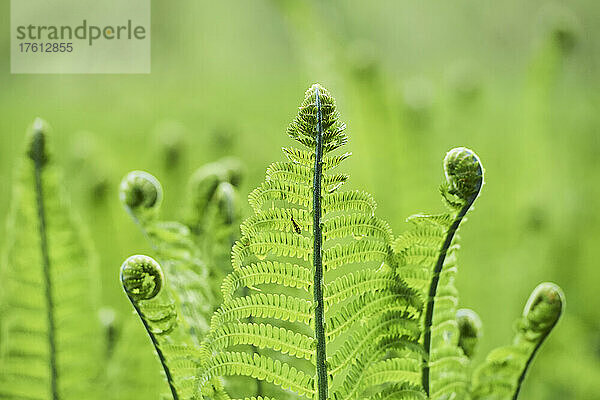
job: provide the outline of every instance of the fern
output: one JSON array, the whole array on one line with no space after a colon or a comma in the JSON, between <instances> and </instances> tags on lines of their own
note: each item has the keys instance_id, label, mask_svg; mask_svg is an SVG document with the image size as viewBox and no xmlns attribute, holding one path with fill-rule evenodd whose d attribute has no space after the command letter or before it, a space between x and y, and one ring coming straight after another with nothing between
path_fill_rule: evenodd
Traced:
<instances>
[{"instance_id":1,"label":"fern","mask_svg":"<svg viewBox=\"0 0 600 400\"><path fill-rule=\"evenodd\" d=\"M18 179L14 187L6 256L2 269L2 318L3 332L0 359L0 399L57 400L93 398L97 392L94 387L100 371L98 362L101 358L101 346L100 327L95 317L97 308L95 292L92 288L97 284L85 239L69 212L59 173L47 148L47 125L39 118L33 124L26 156L18 172Z\"/></svg>"},{"instance_id":2,"label":"fern","mask_svg":"<svg viewBox=\"0 0 600 400\"><path fill-rule=\"evenodd\" d=\"M177 308L169 290L165 285L165 279L161 268L157 262L150 257L138 255L129 257L123 264L121 268L121 281L125 291L152 342L164 371L172 395L174 400L194 398L195 388L195 371L199 364L200 348L196 346L185 321L178 317Z\"/></svg>"},{"instance_id":3,"label":"fern","mask_svg":"<svg viewBox=\"0 0 600 400\"><path fill-rule=\"evenodd\" d=\"M456 319L459 335L458 345L464 354L471 359L472 359L476 351L476 348L482 335L482 323L477 313L469 309L459 309L456 314Z\"/></svg>"},{"instance_id":4,"label":"fern","mask_svg":"<svg viewBox=\"0 0 600 400\"><path fill-rule=\"evenodd\" d=\"M565 305L564 295L559 287L551 283L542 283L535 288L525 306L522 317L517 321L516 327L517 331L512 345L498 348L494 350L487 356L486 360L476 371L474 376L473 399L517 399L519 392L527 371L532 362L535 355L559 319Z\"/></svg>"},{"instance_id":5,"label":"fern","mask_svg":"<svg viewBox=\"0 0 600 400\"><path fill-rule=\"evenodd\" d=\"M477 156L471 150L464 148L456 148L448 152L443 163L447 182L441 186L441 194L450 212L437 215L427 215L419 214L409 218L413 225L412 229L398 238L394 244L395 252L399 259L398 275L419 290L426 299L423 322L423 343L425 354L422 371L422 387L431 399L445 398L453 394L464 397L468 389L468 368L469 361L459 345L459 329L456 318L458 300L454 281L457 268L456 263L456 234L461 223L477 197L483 183L483 169Z\"/></svg>"},{"instance_id":6,"label":"fern","mask_svg":"<svg viewBox=\"0 0 600 400\"><path fill-rule=\"evenodd\" d=\"M208 233L206 219L212 219L206 211L213 206L213 216L220 216L226 225L234 222L233 185L210 168L198 175L196 192L211 201L194 203L199 215L189 230L167 235L155 218L161 196L160 185L151 175L135 172L123 182L122 199L149 237L163 247L156 246L160 258L178 267L167 269L167 278L174 281L172 292L165 288L165 280L157 263L145 256L134 256L123 265L122 278L125 289L151 338L170 384L173 398L231 399L227 391L249 400L283 399L295 395L315 400L386 399L516 399L531 360L559 318L565 300L559 288L552 284L539 285L528 302L513 345L492 352L485 363L473 372L471 362L482 333L482 323L474 311L458 308L458 295L454 282L457 271L458 229L483 186L483 169L477 154L463 147L450 150L444 160L445 181L440 190L449 212L435 215L417 214L409 218L413 228L395 239L387 223L375 215L376 203L370 194L358 190L342 191L348 176L335 170L350 154L333 154L348 141L332 96L319 85L311 86L287 134L308 149L283 148L287 161L275 162L268 167L265 181L248 196L254 214L241 223L241 237L233 245L230 261L233 269L221 283L223 303L213 314L207 334L197 335L188 327L197 320L186 314L185 301L190 311L202 301L197 297L179 295L187 291L178 280L196 267L189 255L202 253L194 241L185 239ZM248 393L247 377L271 385L258 385L255 397L242 397Z\"/></svg>"},{"instance_id":7,"label":"fern","mask_svg":"<svg viewBox=\"0 0 600 400\"><path fill-rule=\"evenodd\" d=\"M298 114L287 130L288 135L309 149L283 148L288 161L276 162L268 167L265 181L248 196L255 213L242 224L242 237L233 245L232 256L233 271L225 279L222 286L224 302L212 318L210 331L203 345L204 358L199 373L199 390L206 395L210 380L218 376L247 376L262 380L311 399L360 399L373 388L392 383L413 385L415 393L421 393L417 386L420 374L419 357L402 358L404 354L419 352L418 313L422 306L418 295L393 274L397 262L391 247L392 235L388 224L374 215L376 205L372 197L365 192L340 190L348 177L333 170L350 154L335 155L330 153L347 143L344 124L340 121L333 97L320 85L313 85L307 92ZM261 351L249 353L238 346L249 344ZM250 317L257 322L243 322Z\"/></svg>"},{"instance_id":8,"label":"fern","mask_svg":"<svg viewBox=\"0 0 600 400\"><path fill-rule=\"evenodd\" d=\"M207 280L209 271L201 258L200 252L193 239L190 229L185 225L172 221L166 222L158 220L162 196L162 189L160 183L154 176L142 171L133 171L126 176L121 183L120 190L121 202L149 240L165 270L173 291L173 295L177 300L178 312L185 321L195 342L199 344L203 339L204 335L208 329L208 317L212 311L215 299Z\"/></svg>"}]
</instances>

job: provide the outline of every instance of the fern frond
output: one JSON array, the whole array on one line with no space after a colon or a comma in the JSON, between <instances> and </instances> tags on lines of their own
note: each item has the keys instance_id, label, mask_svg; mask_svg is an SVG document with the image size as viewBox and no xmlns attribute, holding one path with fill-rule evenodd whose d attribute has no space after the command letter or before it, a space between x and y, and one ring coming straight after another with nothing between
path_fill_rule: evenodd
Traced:
<instances>
[{"instance_id":1,"label":"fern frond","mask_svg":"<svg viewBox=\"0 0 600 400\"><path fill-rule=\"evenodd\" d=\"M559 287L552 283L542 283L535 288L525 306L522 317L516 323L517 332L512 345L498 348L492 351L487 357L485 362L475 370L473 384L472 395L474 399L497 399L516 400L528 369L532 362L535 355L558 321L563 311L565 304L564 295Z\"/></svg>"},{"instance_id":2,"label":"fern frond","mask_svg":"<svg viewBox=\"0 0 600 400\"><path fill-rule=\"evenodd\" d=\"M47 124L38 118L33 124L28 140L27 157L22 160L14 186L7 238L6 252L0 273L2 284L2 345L0 349L0 399L60 400L90 398L97 395L98 361L101 357L101 329L96 317L97 303L95 289L97 284L86 240L70 212L59 171L47 149Z\"/></svg>"},{"instance_id":3,"label":"fern frond","mask_svg":"<svg viewBox=\"0 0 600 400\"><path fill-rule=\"evenodd\" d=\"M388 336L381 339L376 346L372 347L369 352L361 353L351 365L348 372L339 388L334 392L334 398L347 400L349 399L364 398L360 395L368 385L364 382L375 370L370 370L371 366L378 365L384 356L391 350L401 350L405 349L405 341L397 336ZM409 380L414 380L415 376L410 371L416 368L418 372L420 365L420 357L414 357L413 354L403 351L402 358L399 362L405 362L408 370L409 371L397 369L397 374L391 374L389 382L394 382L389 387L407 384Z\"/></svg>"},{"instance_id":4,"label":"fern frond","mask_svg":"<svg viewBox=\"0 0 600 400\"><path fill-rule=\"evenodd\" d=\"M370 352L373 347L377 346L381 339L381 333L385 332L386 337L396 337L398 341L403 343L405 348L419 352L420 348L418 341L420 330L415 319L412 324L407 323L407 317L405 313L396 311L394 312L389 312L379 317L370 319L364 323L352 333L350 339L345 342L331 357L330 365L330 374L336 374L352 363L353 363L357 355Z\"/></svg>"},{"instance_id":5,"label":"fern frond","mask_svg":"<svg viewBox=\"0 0 600 400\"><path fill-rule=\"evenodd\" d=\"M470 358L474 356L478 342L482 334L483 329L481 320L477 314L473 310L467 309L459 309L456 314L456 319L459 331L459 340L458 345L466 356Z\"/></svg>"},{"instance_id":6,"label":"fern frond","mask_svg":"<svg viewBox=\"0 0 600 400\"><path fill-rule=\"evenodd\" d=\"M328 154L346 143L347 139L332 97L318 84L308 90L297 116L288 129L288 135L309 149L283 148L288 161L272 163L267 169L265 181L248 196L255 214L242 223L242 236L233 246L231 258L233 269L221 285L225 302L215 313L211 321L211 330L204 343L203 379L199 381L199 390L206 393L209 377L240 375L264 380L308 398L329 400L329 390L338 399L334 373L341 383L348 375L363 375L371 362L382 361L388 352L416 353L414 360L420 359L418 316L423 303L419 295L395 275L396 261L391 245L392 235L388 224L374 215L376 204L371 194L357 190L343 191L340 186L348 179L344 173L329 173L351 154ZM365 389L357 380L351 391L349 380L345 385L348 398L360 399ZM311 372L292 369L286 364L287 360L299 361ZM328 355L326 349L328 342L339 339L338 352ZM366 382L398 383L387 374ZM259 355L239 351L245 344L261 350ZM370 362L355 363L354 358L365 360L368 355L376 355ZM359 267L357 272L350 272L350 265ZM307 335L307 327L314 330L314 336ZM311 301L304 298L306 292L313 296ZM252 317L254 322L246 323L240 321ZM390 338L396 332L398 338Z\"/></svg>"},{"instance_id":7,"label":"fern frond","mask_svg":"<svg viewBox=\"0 0 600 400\"><path fill-rule=\"evenodd\" d=\"M217 199L220 186L224 183L230 184L235 187L240 184L242 173L242 168L238 160L231 158L226 158L216 162L204 165L193 173L189 181L188 195L190 204L188 207L189 211L188 224L196 234L201 234L206 231L207 220L210 216L210 209L212 205L218 203Z\"/></svg>"},{"instance_id":8,"label":"fern frond","mask_svg":"<svg viewBox=\"0 0 600 400\"><path fill-rule=\"evenodd\" d=\"M123 287L130 301L148 334L155 349L165 374L173 399L192 399L195 395L195 387L196 371L199 363L200 349L196 347L177 314L177 309L165 284L165 278L161 268L157 262L148 256L135 255L128 258L122 265L120 274Z\"/></svg>"},{"instance_id":9,"label":"fern frond","mask_svg":"<svg viewBox=\"0 0 600 400\"><path fill-rule=\"evenodd\" d=\"M423 321L423 342L426 354L423 362L422 385L427 395L434 399L443 398L450 395L463 396L467 389L468 381L467 358L459 345L459 331L456 319L458 296L454 283L456 272L456 233L462 221L476 199L483 184L483 169L478 157L471 150L464 148L457 148L448 152L444 160L444 169L447 181L442 187L442 196L449 209L449 213L434 215L418 214L407 219L414 225L412 229L398 238L393 245L398 264L397 275L420 292L426 300Z\"/></svg>"},{"instance_id":10,"label":"fern frond","mask_svg":"<svg viewBox=\"0 0 600 400\"><path fill-rule=\"evenodd\" d=\"M145 235L154 249L169 280L178 311L195 343L200 343L208 329L208 316L212 312L215 301L215 295L208 283L208 271L200 257L199 250L194 242L190 228L180 223L172 221L166 222L158 220L163 195L160 183L154 176L142 171L132 171L121 181L120 194L121 202Z\"/></svg>"}]
</instances>

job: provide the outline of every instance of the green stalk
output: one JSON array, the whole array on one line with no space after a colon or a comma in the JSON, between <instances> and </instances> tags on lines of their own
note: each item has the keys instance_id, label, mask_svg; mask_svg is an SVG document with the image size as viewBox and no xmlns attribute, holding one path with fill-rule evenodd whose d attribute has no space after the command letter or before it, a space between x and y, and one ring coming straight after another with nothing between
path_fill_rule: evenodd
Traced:
<instances>
[{"instance_id":1,"label":"green stalk","mask_svg":"<svg viewBox=\"0 0 600 400\"><path fill-rule=\"evenodd\" d=\"M447 232L445 240L442 246L436 263L434 268L429 290L425 313L424 336L424 344L425 356L423 365L422 382L423 387L428 397L430 393L429 378L430 373L429 362L431 347L431 328L433 320L435 301L440 276L447 254L448 250L461 223L464 217L475 200L475 196L462 207Z\"/></svg>"},{"instance_id":2,"label":"green stalk","mask_svg":"<svg viewBox=\"0 0 600 400\"><path fill-rule=\"evenodd\" d=\"M43 132L34 126L35 133L33 137L29 155L34 163L35 186L37 210L39 225L40 247L42 258L43 272L45 284L45 294L47 314L49 352L50 386L53 400L59 400L58 389L58 373L56 359L56 348L54 308L50 260L49 256L47 236L42 176L43 169L46 162L44 136Z\"/></svg>"},{"instance_id":3,"label":"green stalk","mask_svg":"<svg viewBox=\"0 0 600 400\"><path fill-rule=\"evenodd\" d=\"M314 292L315 314L315 336L317 341L316 356L317 379L318 391L318 400L327 400L328 396L328 383L326 361L326 346L324 326L323 274L322 257L321 250L322 242L321 219L321 190L322 168L322 157L323 153L322 142L322 114L318 86L315 89L315 95L317 111L317 131L315 151L315 159L313 189L313 213L314 255L313 259L314 269Z\"/></svg>"},{"instance_id":4,"label":"green stalk","mask_svg":"<svg viewBox=\"0 0 600 400\"><path fill-rule=\"evenodd\" d=\"M149 336L157 354L162 367L165 373L170 390L174 400L180 400L173 382L172 375L168 366L164 355L157 341L142 312L135 301L131 297L126 291L125 291L131 303L143 324L143 325Z\"/></svg>"}]
</instances>

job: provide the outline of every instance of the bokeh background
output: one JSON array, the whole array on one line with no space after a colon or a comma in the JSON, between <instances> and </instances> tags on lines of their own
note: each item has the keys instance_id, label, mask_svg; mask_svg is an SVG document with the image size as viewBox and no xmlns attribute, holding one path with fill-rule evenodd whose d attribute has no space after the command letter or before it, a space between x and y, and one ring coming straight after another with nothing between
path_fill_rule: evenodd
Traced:
<instances>
[{"instance_id":1,"label":"bokeh background","mask_svg":"<svg viewBox=\"0 0 600 400\"><path fill-rule=\"evenodd\" d=\"M479 154L486 169L486 185L463 230L458 284L462 306L475 309L484 321L485 334L477 354L480 361L491 348L510 342L513 325L531 291L540 281L553 280L566 290L567 312L537 359L521 394L526 399L600 399L600 277L598 257L600 233L600 114L600 2L595 0L503 2L460 0L440 2L387 1L214 1L152 2L152 73L148 75L11 75L9 57L0 57L0 181L4 195L0 197L0 223L4 223L8 208L10 183L27 127L38 115L51 123L54 156L64 168L74 207L86 226L98 254L103 304L117 310L122 319L131 315L117 277L120 264L130 254L149 251L147 243L118 203L118 181L131 169L144 169L159 177L165 189L165 216L179 217L189 175L203 164L232 154L246 165L242 196L259 184L269 163L282 158L280 148L291 143L284 133L309 85L318 81L331 91L348 126L352 158L344 164L351 175L350 186L370 191L379 203L378 211L398 234L407 229L405 218L415 212L443 210L437 189L443 178L441 162L446 151L455 146L469 146ZM9 27L9 1L3 1L0 24ZM9 34L0 39L1 54L9 54Z\"/></svg>"}]
</instances>

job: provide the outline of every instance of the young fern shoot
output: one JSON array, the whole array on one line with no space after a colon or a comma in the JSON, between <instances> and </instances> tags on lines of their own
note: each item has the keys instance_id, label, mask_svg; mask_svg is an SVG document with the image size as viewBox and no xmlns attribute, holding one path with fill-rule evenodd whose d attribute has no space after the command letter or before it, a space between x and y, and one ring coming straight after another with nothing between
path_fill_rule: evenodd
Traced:
<instances>
[{"instance_id":1,"label":"young fern shoot","mask_svg":"<svg viewBox=\"0 0 600 400\"><path fill-rule=\"evenodd\" d=\"M1 291L2 342L0 349L0 399L74 400L84 398L95 399L99 390L95 385L99 374L98 361L101 357L101 328L96 317L97 306L96 278L86 238L75 222L62 186L61 175L48 150L48 125L40 119L36 119L29 134L27 153L20 166L14 188L8 233L7 251L0 271Z\"/></svg>"},{"instance_id":2,"label":"young fern shoot","mask_svg":"<svg viewBox=\"0 0 600 400\"><path fill-rule=\"evenodd\" d=\"M517 331L512 345L498 348L492 351L487 357L485 362L477 368L474 374L472 396L474 400L489 400L493 399L504 400L517 400L526 374L536 354L558 321L565 307L565 299L561 289L553 283L542 283L534 289L525 306L522 317L518 321L516 325Z\"/></svg>"},{"instance_id":3,"label":"young fern shoot","mask_svg":"<svg viewBox=\"0 0 600 400\"><path fill-rule=\"evenodd\" d=\"M400 261L399 276L420 289L426 300L423 321L423 343L425 354L423 361L421 381L424 392L432 399L441 398L452 393L464 395L468 388L468 378L466 366L468 359L458 345L459 333L456 318L457 294L454 285L454 276L456 272L456 234L462 221L478 196L483 184L483 168L479 159L475 153L467 148L461 147L449 151L444 160L444 168L446 181L441 187L442 196L449 209L448 213L433 215L417 214L408 219L414 223L414 228L397 239L394 245L396 253Z\"/></svg>"},{"instance_id":4,"label":"young fern shoot","mask_svg":"<svg viewBox=\"0 0 600 400\"><path fill-rule=\"evenodd\" d=\"M331 153L346 143L345 126L340 120L334 101L329 92L319 85L313 85L307 92L296 118L286 133L309 149L283 148L288 161L271 163L264 182L250 194L249 201L255 213L241 225L242 236L233 247L232 258L233 272L226 277L222 286L224 303L212 318L210 332L203 345L204 363L200 369L199 390L205 395L207 383L216 376L247 376L268 382L304 397L317 400L378 398L373 388L384 386L419 393L419 357L400 357L418 350L418 312L422 305L418 295L393 274L396 264L391 245L391 231L387 223L374 215L375 203L370 195L361 191L342 191L341 187L349 176L331 171L350 155ZM269 384L268 396L287 396ZM260 353L246 353L240 346L253 345Z\"/></svg>"},{"instance_id":5,"label":"young fern shoot","mask_svg":"<svg viewBox=\"0 0 600 400\"><path fill-rule=\"evenodd\" d=\"M166 377L173 400L193 399L195 395L195 375L199 362L199 349L194 344L184 321L178 318L177 309L166 284L162 269L155 260L146 256L136 255L128 258L121 267L120 276L123 287L132 305L139 317L155 349Z\"/></svg>"},{"instance_id":6,"label":"young fern shoot","mask_svg":"<svg viewBox=\"0 0 600 400\"><path fill-rule=\"evenodd\" d=\"M146 172L140 171L132 171L122 181L120 187L120 198L123 205L148 239L155 251L157 256L164 268L173 290L179 309L179 313L186 323L195 342L200 343L208 329L208 319L215 303L211 288L207 281L208 274L206 266L200 257L199 251L193 241L190 229L186 226L180 223L172 221L165 222L158 219L163 194L161 185L155 177Z\"/></svg>"}]
</instances>

